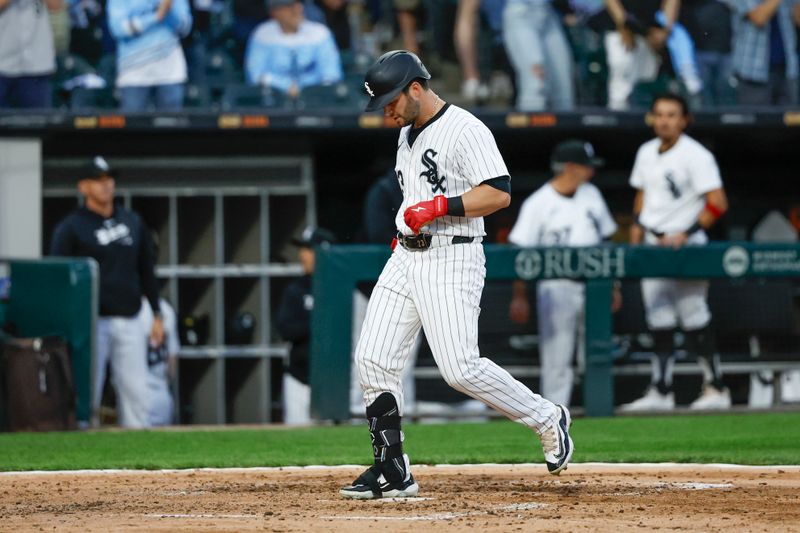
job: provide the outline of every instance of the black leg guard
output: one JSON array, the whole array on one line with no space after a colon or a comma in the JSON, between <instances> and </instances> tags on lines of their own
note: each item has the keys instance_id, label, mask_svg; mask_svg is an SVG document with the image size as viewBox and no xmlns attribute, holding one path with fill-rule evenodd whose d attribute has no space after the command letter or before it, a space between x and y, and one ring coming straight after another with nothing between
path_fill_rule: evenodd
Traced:
<instances>
[{"instance_id":1,"label":"black leg guard","mask_svg":"<svg viewBox=\"0 0 800 533\"><path fill-rule=\"evenodd\" d=\"M655 356L653 363L653 370L652 383L661 394L667 394L672 391L673 379L673 373L675 353L674 338L674 329L656 330L652 331L654 343L653 349Z\"/></svg>"},{"instance_id":2,"label":"black leg guard","mask_svg":"<svg viewBox=\"0 0 800 533\"><path fill-rule=\"evenodd\" d=\"M686 347L688 352L696 356L704 372L704 382L711 385L718 390L723 390L724 386L718 353L716 347L716 340L714 332L709 324L705 327L697 330L688 331L684 330L686 341Z\"/></svg>"},{"instance_id":3,"label":"black leg guard","mask_svg":"<svg viewBox=\"0 0 800 533\"><path fill-rule=\"evenodd\" d=\"M402 481L406 478L406 466L402 448L403 435L401 429L401 418L396 400L391 393L382 393L374 402L367 407L366 412L373 446L374 464L373 469L378 469L390 483Z\"/></svg>"}]
</instances>

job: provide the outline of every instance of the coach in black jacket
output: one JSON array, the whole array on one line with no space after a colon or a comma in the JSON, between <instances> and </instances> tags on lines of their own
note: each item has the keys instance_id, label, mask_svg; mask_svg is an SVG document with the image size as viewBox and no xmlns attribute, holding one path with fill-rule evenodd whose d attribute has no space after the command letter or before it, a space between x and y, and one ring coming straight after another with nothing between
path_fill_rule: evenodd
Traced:
<instances>
[{"instance_id":1,"label":"coach in black jacket","mask_svg":"<svg viewBox=\"0 0 800 533\"><path fill-rule=\"evenodd\" d=\"M160 345L164 335L158 300L158 286L154 271L153 246L149 231L136 213L114 204L115 174L103 157L97 156L81 171L78 188L84 198L84 205L66 217L56 228L51 245L51 256L93 257L99 264L100 288L99 318L96 333L96 359L93 365L93 412L98 415L107 364L111 364L117 394L119 423L126 427L149 427L146 356L148 339L154 346ZM141 305L141 296L146 296L156 318L150 331L144 331L136 318Z\"/></svg>"}]
</instances>

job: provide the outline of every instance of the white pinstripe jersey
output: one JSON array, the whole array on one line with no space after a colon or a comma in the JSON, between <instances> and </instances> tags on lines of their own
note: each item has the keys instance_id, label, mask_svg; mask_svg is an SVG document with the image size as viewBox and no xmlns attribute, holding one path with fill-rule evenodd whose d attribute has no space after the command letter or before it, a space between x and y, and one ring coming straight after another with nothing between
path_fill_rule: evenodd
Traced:
<instances>
[{"instance_id":1,"label":"white pinstripe jersey","mask_svg":"<svg viewBox=\"0 0 800 533\"><path fill-rule=\"evenodd\" d=\"M436 195L459 196L490 179L510 175L491 132L484 124L468 111L447 103L444 108L422 127L410 146L408 140L412 125L406 126L400 130L395 171L404 195L404 199L396 218L396 224L399 231L408 235L413 233L405 224L403 216L406 208L423 201L432 200ZM438 235L480 237L485 235L483 218L444 216L432 221L422 232Z\"/></svg>"}]
</instances>

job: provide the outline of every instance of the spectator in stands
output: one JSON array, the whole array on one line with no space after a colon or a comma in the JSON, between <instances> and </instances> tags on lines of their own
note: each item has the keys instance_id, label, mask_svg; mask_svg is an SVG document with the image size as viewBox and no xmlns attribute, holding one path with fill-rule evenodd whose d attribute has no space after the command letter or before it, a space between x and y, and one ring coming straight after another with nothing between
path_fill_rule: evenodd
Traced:
<instances>
[{"instance_id":1,"label":"spectator in stands","mask_svg":"<svg viewBox=\"0 0 800 533\"><path fill-rule=\"evenodd\" d=\"M98 0L68 0L69 7L71 31L70 38L70 53L77 55L93 64L97 63L104 53L111 53L113 49L113 42L108 35L107 24L104 14L104 7L105 3Z\"/></svg>"},{"instance_id":2,"label":"spectator in stands","mask_svg":"<svg viewBox=\"0 0 800 533\"><path fill-rule=\"evenodd\" d=\"M304 14L304 5L298 0L268 0L270 15L273 19L259 25L253 33L248 44L245 67L248 83L270 87L293 98L298 97L302 89L309 86L335 83L342 79L341 60L332 33L325 25L307 20Z\"/></svg>"},{"instance_id":3,"label":"spectator in stands","mask_svg":"<svg viewBox=\"0 0 800 533\"><path fill-rule=\"evenodd\" d=\"M310 324L311 313L314 303L312 292L312 277L315 267L315 246L326 247L336 242L336 238L330 231L320 228L307 227L300 238L292 240L299 248L299 259L303 269L304 275L287 286L282 296L277 318L277 328L284 340L292 342L287 369L284 374L283 385L283 403L284 423L294 425L310 424L310 406L311 390L309 384L309 353L311 333Z\"/></svg>"},{"instance_id":4,"label":"spectator in stands","mask_svg":"<svg viewBox=\"0 0 800 533\"><path fill-rule=\"evenodd\" d=\"M158 286L154 270L153 246L150 233L145 227L139 215L114 203L115 181L116 174L103 157L94 157L80 173L78 188L84 199L84 205L66 217L55 229L51 245L51 256L93 257L99 265L99 316L96 328L96 356L93 371L93 412L98 416L107 367L110 363L118 400L120 424L125 427L142 428L151 425L148 414L149 396L147 385L147 335L154 346L161 345L165 333L159 305ZM148 300L154 317L149 333L143 330L137 318L143 295Z\"/></svg>"},{"instance_id":5,"label":"spectator in stands","mask_svg":"<svg viewBox=\"0 0 800 533\"><path fill-rule=\"evenodd\" d=\"M0 0L0 108L49 108L52 104L52 86L51 77L56 68L53 36L47 12L61 9L62 0Z\"/></svg>"},{"instance_id":6,"label":"spectator in stands","mask_svg":"<svg viewBox=\"0 0 800 533\"><path fill-rule=\"evenodd\" d=\"M152 328L153 318L152 310L147 300L143 298L141 309L137 318L142 329L141 333L147 340L147 363L148 367L147 384L149 406L148 413L150 424L154 426L171 425L174 421L174 402L172 385L176 376L177 368L177 356L180 349L180 342L177 330L177 322L175 312L171 305L163 298L159 299L159 304L163 322L164 336L161 344L155 345L147 338Z\"/></svg>"},{"instance_id":7,"label":"spectator in stands","mask_svg":"<svg viewBox=\"0 0 800 533\"><path fill-rule=\"evenodd\" d=\"M477 44L479 28L481 0L459 0L458 5L454 30L454 43L463 78L461 92L466 104L469 105L484 101L489 98L489 87L482 82L478 65L478 48Z\"/></svg>"},{"instance_id":8,"label":"spectator in stands","mask_svg":"<svg viewBox=\"0 0 800 533\"><path fill-rule=\"evenodd\" d=\"M48 9L48 16L49 16L56 57L60 59L64 57L69 53L71 33L71 25L68 4L68 0L62 0L56 9Z\"/></svg>"},{"instance_id":9,"label":"spectator in stands","mask_svg":"<svg viewBox=\"0 0 800 533\"><path fill-rule=\"evenodd\" d=\"M269 17L266 0L233 0L233 21L232 32L239 51L239 58L243 63L244 54L249 40L253 32L257 26L266 21Z\"/></svg>"},{"instance_id":10,"label":"spectator in stands","mask_svg":"<svg viewBox=\"0 0 800 533\"><path fill-rule=\"evenodd\" d=\"M614 31L607 32L604 40L609 71L608 89L609 109L622 110L629 108L629 98L636 83L640 81L652 81L656 79L661 65L661 56L668 52L674 68L692 99L702 91L702 82L699 75L692 41L685 29L676 22L679 11L679 0L605 0L607 10L613 22Z\"/></svg>"},{"instance_id":11,"label":"spectator in stands","mask_svg":"<svg viewBox=\"0 0 800 533\"><path fill-rule=\"evenodd\" d=\"M703 106L717 106L732 103L729 95L733 93L731 59L732 42L731 13L729 5L722 0L682 0L680 20L689 33L696 47L696 56L701 79L703 84L702 100Z\"/></svg>"},{"instance_id":12,"label":"spectator in stands","mask_svg":"<svg viewBox=\"0 0 800 533\"><path fill-rule=\"evenodd\" d=\"M517 82L517 109L524 111L539 111L547 109L558 111L570 110L574 108L573 57L558 14L548 0L532 2L528 0L508 0L503 15L503 33L507 53L516 72Z\"/></svg>"},{"instance_id":13,"label":"spectator in stands","mask_svg":"<svg viewBox=\"0 0 800 533\"><path fill-rule=\"evenodd\" d=\"M737 88L737 100L740 105L784 105L797 103L798 95L798 69L797 36L794 22L800 22L800 3L795 0L740 0L734 3L733 32L734 41L733 52L733 70L738 79Z\"/></svg>"},{"instance_id":14,"label":"spectator in stands","mask_svg":"<svg viewBox=\"0 0 800 533\"><path fill-rule=\"evenodd\" d=\"M351 33L350 24L347 7L347 0L316 0L312 1L306 0L307 10L309 5L316 7L321 13L323 18L319 22L326 24L331 31L333 35L339 50L349 50L351 47ZM314 20L310 16L309 20Z\"/></svg>"},{"instance_id":15,"label":"spectator in stands","mask_svg":"<svg viewBox=\"0 0 800 533\"><path fill-rule=\"evenodd\" d=\"M421 0L395 0L393 1L397 15L397 22L400 33L403 48L416 54L420 54L420 45L417 37L418 25L418 15L421 8Z\"/></svg>"},{"instance_id":16,"label":"spectator in stands","mask_svg":"<svg viewBox=\"0 0 800 533\"><path fill-rule=\"evenodd\" d=\"M179 40L191 31L192 18L188 0L160 0L157 4L150 0L109 0L107 7L109 29L117 42L117 74L116 85L120 89L121 109L125 112L142 112L153 106L158 110L174 111L182 109L184 97L184 85L187 80L187 63Z\"/></svg>"}]
</instances>

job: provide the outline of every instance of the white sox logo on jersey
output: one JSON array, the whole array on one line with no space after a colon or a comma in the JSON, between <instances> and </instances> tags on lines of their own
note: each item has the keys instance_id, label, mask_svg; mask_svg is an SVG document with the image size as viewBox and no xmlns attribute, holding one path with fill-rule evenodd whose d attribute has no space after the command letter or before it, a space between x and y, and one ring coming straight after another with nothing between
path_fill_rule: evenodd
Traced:
<instances>
[{"instance_id":1,"label":"white sox logo on jersey","mask_svg":"<svg viewBox=\"0 0 800 533\"><path fill-rule=\"evenodd\" d=\"M437 152L432 149L427 149L422 156L422 164L428 169L420 173L420 177L426 178L427 181L431 186L432 193L435 194L440 191L445 194L446 190L445 184L446 176L439 177L437 164L433 158L437 156Z\"/></svg>"},{"instance_id":2,"label":"white sox logo on jersey","mask_svg":"<svg viewBox=\"0 0 800 533\"><path fill-rule=\"evenodd\" d=\"M667 171L665 175L665 179L667 182L669 190L674 199L677 199L681 197L682 193L676 182L676 178L671 171Z\"/></svg>"}]
</instances>

